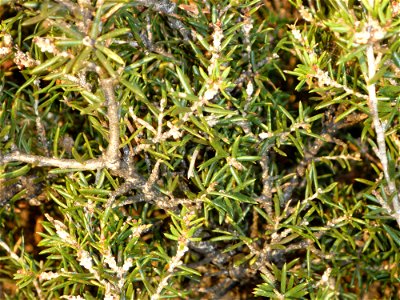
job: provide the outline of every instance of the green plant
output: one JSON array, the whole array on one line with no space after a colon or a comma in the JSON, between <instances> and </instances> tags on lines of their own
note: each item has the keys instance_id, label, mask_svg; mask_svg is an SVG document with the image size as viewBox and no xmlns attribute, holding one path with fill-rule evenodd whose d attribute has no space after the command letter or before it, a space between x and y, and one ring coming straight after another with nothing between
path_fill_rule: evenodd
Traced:
<instances>
[{"instance_id":1,"label":"green plant","mask_svg":"<svg viewBox=\"0 0 400 300\"><path fill-rule=\"evenodd\" d=\"M382 5L351 1L310 2L306 8L300 0L294 4L303 21L288 26L296 12L284 7L291 20L279 16L279 7L266 1L181 1L157 0L81 1L57 0L53 1L3 1L0 56L2 87L0 95L0 263L0 283L16 282L15 297L34 299L101 299L220 298L230 293L281 299L317 299L356 298L376 285L384 291L382 298L395 295L398 285L400 232L398 228L397 171L398 150L397 127L398 16L394 11L398 2L385 1ZM40 234L33 239L24 233L30 220ZM38 207L28 221L21 212L29 210L23 203ZM373 60L381 63L385 71L372 70ZM294 69L292 59L295 55L301 63ZM299 80L297 87L291 83L295 75Z\"/></svg>"}]
</instances>

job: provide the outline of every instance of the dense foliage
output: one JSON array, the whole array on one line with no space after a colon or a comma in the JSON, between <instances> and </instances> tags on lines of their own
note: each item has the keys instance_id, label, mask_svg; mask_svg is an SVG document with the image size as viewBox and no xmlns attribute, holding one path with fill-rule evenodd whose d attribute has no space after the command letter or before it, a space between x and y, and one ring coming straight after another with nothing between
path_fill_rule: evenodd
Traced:
<instances>
[{"instance_id":1,"label":"dense foliage","mask_svg":"<svg viewBox=\"0 0 400 300\"><path fill-rule=\"evenodd\" d=\"M272 299L358 299L366 294L381 299L399 297L400 224L399 177L400 141L399 136L400 4L396 1L339 0L298 2L249 0L211 1L129 0L64 0L32 1L0 1L0 233L0 295L12 299L147 299L174 298L205 299L266 297Z\"/></svg>"}]
</instances>

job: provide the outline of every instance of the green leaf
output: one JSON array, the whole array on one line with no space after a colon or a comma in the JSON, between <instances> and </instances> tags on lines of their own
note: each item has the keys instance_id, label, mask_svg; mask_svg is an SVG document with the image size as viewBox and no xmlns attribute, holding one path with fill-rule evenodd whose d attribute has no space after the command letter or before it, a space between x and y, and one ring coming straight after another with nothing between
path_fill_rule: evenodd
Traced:
<instances>
[{"instance_id":1,"label":"green leaf","mask_svg":"<svg viewBox=\"0 0 400 300\"><path fill-rule=\"evenodd\" d=\"M192 95L193 93L190 82L186 74L184 74L182 70L177 66L176 67L176 72L177 70L178 77L184 89L187 94Z\"/></svg>"},{"instance_id":2,"label":"green leaf","mask_svg":"<svg viewBox=\"0 0 400 300\"><path fill-rule=\"evenodd\" d=\"M185 271L189 274L195 275L201 277L202 275L201 273L193 269L183 265L179 265L178 268Z\"/></svg>"},{"instance_id":3,"label":"green leaf","mask_svg":"<svg viewBox=\"0 0 400 300\"><path fill-rule=\"evenodd\" d=\"M292 116L283 106L279 105L278 106L279 110L285 114L283 115L287 115L285 116L293 123L291 124L295 124L296 123L294 118Z\"/></svg>"},{"instance_id":4,"label":"green leaf","mask_svg":"<svg viewBox=\"0 0 400 300\"><path fill-rule=\"evenodd\" d=\"M113 67L110 63L106 56L106 55L99 50L95 50L95 55L100 62L101 64L106 70L111 77L116 78L117 76L117 75Z\"/></svg>"},{"instance_id":5,"label":"green leaf","mask_svg":"<svg viewBox=\"0 0 400 300\"><path fill-rule=\"evenodd\" d=\"M379 68L379 69L371 79L369 79L368 84L369 85L375 84L378 81L383 77L389 67L390 66L386 65Z\"/></svg>"},{"instance_id":6,"label":"green leaf","mask_svg":"<svg viewBox=\"0 0 400 300\"><path fill-rule=\"evenodd\" d=\"M400 233L397 231L396 231L387 225L385 224L383 224L383 226L386 231L393 239L397 244L399 247L400 245Z\"/></svg>"},{"instance_id":7,"label":"green leaf","mask_svg":"<svg viewBox=\"0 0 400 300\"><path fill-rule=\"evenodd\" d=\"M241 202L254 204L258 203L255 200L249 197L239 193L235 193L217 192L213 191L209 193L212 195L225 197Z\"/></svg>"},{"instance_id":8,"label":"green leaf","mask_svg":"<svg viewBox=\"0 0 400 300\"><path fill-rule=\"evenodd\" d=\"M66 62L68 59L61 56L55 56L51 58L40 64L33 69L31 70L31 74L38 74L46 71L47 72L51 71L51 67L53 67L56 65L60 65Z\"/></svg>"},{"instance_id":9,"label":"green leaf","mask_svg":"<svg viewBox=\"0 0 400 300\"><path fill-rule=\"evenodd\" d=\"M110 39L114 38L118 36L124 35L130 32L131 30L128 28L118 28L120 29L113 30L97 38L97 42L102 42L108 39Z\"/></svg>"},{"instance_id":10,"label":"green leaf","mask_svg":"<svg viewBox=\"0 0 400 300\"><path fill-rule=\"evenodd\" d=\"M131 64L126 67L126 71L128 72L134 69L139 68L139 67L148 63L154 60L159 58L159 57L155 55L151 55L149 54L143 58Z\"/></svg>"},{"instance_id":11,"label":"green leaf","mask_svg":"<svg viewBox=\"0 0 400 300\"><path fill-rule=\"evenodd\" d=\"M26 19L22 22L22 26L29 26L40 22L45 20L46 19L50 16L55 14L60 8L60 6L56 5L53 8L49 9L48 10L48 5L44 4L46 5L42 5L41 13L38 15L34 17Z\"/></svg>"},{"instance_id":12,"label":"green leaf","mask_svg":"<svg viewBox=\"0 0 400 300\"><path fill-rule=\"evenodd\" d=\"M285 293L286 289L287 272L287 265L286 262L283 266L282 270L281 271L281 278L280 287L281 293Z\"/></svg>"},{"instance_id":13,"label":"green leaf","mask_svg":"<svg viewBox=\"0 0 400 300\"><path fill-rule=\"evenodd\" d=\"M135 94L141 99L146 99L146 97L139 85L137 84L133 81L128 81L124 79L120 79L120 83L121 83L125 86Z\"/></svg>"},{"instance_id":14,"label":"green leaf","mask_svg":"<svg viewBox=\"0 0 400 300\"><path fill-rule=\"evenodd\" d=\"M31 167L30 165L25 165L15 170L9 172L1 173L0 174L0 179L7 179L16 178L22 176L26 174L30 171Z\"/></svg>"},{"instance_id":15,"label":"green leaf","mask_svg":"<svg viewBox=\"0 0 400 300\"><path fill-rule=\"evenodd\" d=\"M400 86L390 85L386 85L388 86L384 86L379 89L379 94L386 97L394 98L400 95Z\"/></svg>"},{"instance_id":16,"label":"green leaf","mask_svg":"<svg viewBox=\"0 0 400 300\"><path fill-rule=\"evenodd\" d=\"M103 45L96 44L96 48L102 52L103 52L106 57L108 57L118 63L124 66L125 62L118 54L111 50L107 47L101 46Z\"/></svg>"},{"instance_id":17,"label":"green leaf","mask_svg":"<svg viewBox=\"0 0 400 300\"><path fill-rule=\"evenodd\" d=\"M210 52L211 51L211 47L207 41L205 41L207 40L200 35L198 33L196 36L198 40L205 49Z\"/></svg>"},{"instance_id":18,"label":"green leaf","mask_svg":"<svg viewBox=\"0 0 400 300\"><path fill-rule=\"evenodd\" d=\"M398 69L399 67L400 69L400 52L394 52L392 55L393 61Z\"/></svg>"},{"instance_id":19,"label":"green leaf","mask_svg":"<svg viewBox=\"0 0 400 300\"><path fill-rule=\"evenodd\" d=\"M286 297L294 299L299 299L304 296L308 294L308 293L307 289L308 285L307 283L301 283L292 288L288 291L285 293L285 297Z\"/></svg>"}]
</instances>

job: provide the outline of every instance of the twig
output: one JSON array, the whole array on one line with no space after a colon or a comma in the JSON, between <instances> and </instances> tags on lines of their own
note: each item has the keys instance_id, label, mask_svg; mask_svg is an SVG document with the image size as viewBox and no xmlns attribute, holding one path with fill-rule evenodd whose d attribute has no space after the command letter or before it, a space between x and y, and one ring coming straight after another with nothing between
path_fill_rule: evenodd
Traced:
<instances>
[{"instance_id":1,"label":"twig","mask_svg":"<svg viewBox=\"0 0 400 300\"><path fill-rule=\"evenodd\" d=\"M394 181L391 177L389 171L389 165L386 150L385 133L385 129L379 117L378 110L378 102L375 84L370 82L375 77L377 65L380 62L375 58L373 41L372 38L366 49L366 54L368 69L368 74L366 78L368 95L368 104L372 117L375 130L378 149L377 154L382 164L383 173L391 196L393 196L393 200L392 200L394 212L392 215L396 220L400 227L400 205L398 192ZM373 24L371 17L370 18L370 24ZM370 0L373 6L374 0ZM369 30L373 30L373 28L369 28Z\"/></svg>"},{"instance_id":2,"label":"twig","mask_svg":"<svg viewBox=\"0 0 400 300\"><path fill-rule=\"evenodd\" d=\"M106 104L108 108L107 115L109 122L109 144L104 155L96 159L91 159L83 162L79 162L74 159L65 159L22 153L15 150L10 153L2 155L0 152L0 164L4 164L15 161L28 163L37 166L56 167L66 169L97 170L95 169L107 168L115 170L120 168L119 151L119 126L118 105L114 95L114 86L113 79L102 79L100 82L106 100Z\"/></svg>"}]
</instances>

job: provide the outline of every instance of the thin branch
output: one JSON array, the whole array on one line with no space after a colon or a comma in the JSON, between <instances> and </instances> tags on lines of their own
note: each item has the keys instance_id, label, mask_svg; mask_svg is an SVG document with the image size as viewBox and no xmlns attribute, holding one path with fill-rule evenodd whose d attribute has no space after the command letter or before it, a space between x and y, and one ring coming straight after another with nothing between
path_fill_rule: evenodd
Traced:
<instances>
[{"instance_id":1,"label":"thin branch","mask_svg":"<svg viewBox=\"0 0 400 300\"><path fill-rule=\"evenodd\" d=\"M375 75L378 62L376 59L374 52L374 46L371 41L366 48L366 54L368 69L367 83L368 99L368 104L372 117L375 130L378 149L377 154L382 164L383 173L389 189L390 195L394 197L392 201L394 210L394 214L392 215L396 220L400 227L400 208L399 197L397 189L394 181L391 177L389 171L389 165L386 150L385 133L385 129L379 117L378 106L378 101L376 92L376 88L375 84L370 82Z\"/></svg>"},{"instance_id":2,"label":"thin branch","mask_svg":"<svg viewBox=\"0 0 400 300\"><path fill-rule=\"evenodd\" d=\"M107 114L109 122L109 144L106 151L107 165L110 169L119 169L119 160L120 156L119 153L119 148L120 144L119 139L120 132L119 127L119 115L118 110L119 106L115 98L114 91L114 79L101 79L100 81L107 103L108 110Z\"/></svg>"},{"instance_id":3,"label":"thin branch","mask_svg":"<svg viewBox=\"0 0 400 300\"><path fill-rule=\"evenodd\" d=\"M106 102L107 108L107 115L109 122L109 143L104 156L95 159L91 159L83 162L79 162L74 159L65 159L28 154L17 151L13 151L10 153L2 155L0 152L0 163L4 164L15 161L27 163L37 166L46 167L56 167L66 169L97 170L95 169L107 168L114 170L120 169L120 161L119 148L120 144L119 139L119 123L118 104L115 98L114 91L114 79L102 79L100 82L100 86L102 87Z\"/></svg>"},{"instance_id":4,"label":"thin branch","mask_svg":"<svg viewBox=\"0 0 400 300\"><path fill-rule=\"evenodd\" d=\"M47 167L57 167L65 169L72 169L93 170L106 167L106 162L101 158L95 159L91 159L84 162L79 162L74 159L65 159L53 158L36 155L24 154L17 151L12 152L0 157L0 162L3 164L16 161L21 162L28 163L36 166Z\"/></svg>"},{"instance_id":5,"label":"thin branch","mask_svg":"<svg viewBox=\"0 0 400 300\"><path fill-rule=\"evenodd\" d=\"M285 191L281 200L281 206L283 207L292 197L293 192L296 187L300 184L300 180L304 178L304 175L307 169L310 162L314 160L322 146L328 141L332 141L332 139L337 132L337 126L331 118L331 116L328 116L329 119L325 122L324 126L321 132L322 139L316 139L304 152L304 157L299 163L296 168L295 173Z\"/></svg>"}]
</instances>

